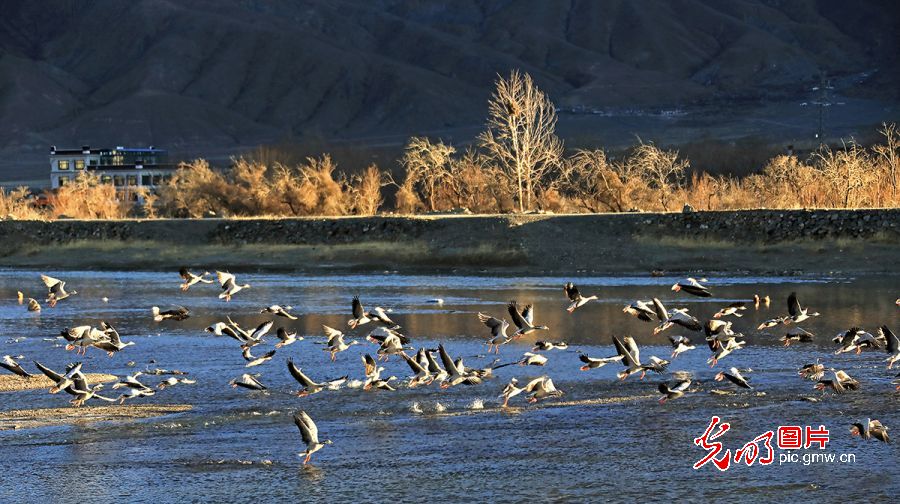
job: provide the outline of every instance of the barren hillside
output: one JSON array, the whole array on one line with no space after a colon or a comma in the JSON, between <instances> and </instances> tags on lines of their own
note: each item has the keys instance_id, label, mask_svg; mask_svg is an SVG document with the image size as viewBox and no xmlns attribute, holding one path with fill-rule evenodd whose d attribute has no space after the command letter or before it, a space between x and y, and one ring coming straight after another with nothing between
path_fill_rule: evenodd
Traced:
<instances>
[{"instance_id":1,"label":"barren hillside","mask_svg":"<svg viewBox=\"0 0 900 504\"><path fill-rule=\"evenodd\" d=\"M311 136L372 141L383 136L465 131L481 125L494 76L515 67L531 73L565 111L685 108L802 99L823 73L849 83L841 92L866 104L887 104L888 113L896 113L897 87L898 8L893 2L821 0L679 0L517 1L461 0L450 2L410 0L243 0L28 1L6 2L0 22L0 147L0 179L27 178L42 170L47 145L156 144L181 152L221 155L261 143Z\"/></svg>"}]
</instances>

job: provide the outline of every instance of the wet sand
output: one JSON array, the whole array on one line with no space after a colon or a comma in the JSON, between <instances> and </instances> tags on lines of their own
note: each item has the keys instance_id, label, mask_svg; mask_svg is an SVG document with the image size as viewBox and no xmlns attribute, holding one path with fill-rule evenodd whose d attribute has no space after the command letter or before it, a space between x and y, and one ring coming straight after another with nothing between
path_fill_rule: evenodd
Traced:
<instances>
[{"instance_id":1,"label":"wet sand","mask_svg":"<svg viewBox=\"0 0 900 504\"><path fill-rule=\"evenodd\" d=\"M192 410L193 406L188 404L175 404L167 405L144 404L140 405L120 405L53 408L29 409L13 410L0 412L0 430L31 428L70 424L128 420L155 417Z\"/></svg>"},{"instance_id":2,"label":"wet sand","mask_svg":"<svg viewBox=\"0 0 900 504\"><path fill-rule=\"evenodd\" d=\"M30 378L23 378L16 375L0 375L0 392L12 392L39 389L45 388L48 389L55 383L45 376L41 375L37 375ZM114 382L118 379L115 375L100 373L89 373L85 375L89 384L104 383Z\"/></svg>"}]
</instances>

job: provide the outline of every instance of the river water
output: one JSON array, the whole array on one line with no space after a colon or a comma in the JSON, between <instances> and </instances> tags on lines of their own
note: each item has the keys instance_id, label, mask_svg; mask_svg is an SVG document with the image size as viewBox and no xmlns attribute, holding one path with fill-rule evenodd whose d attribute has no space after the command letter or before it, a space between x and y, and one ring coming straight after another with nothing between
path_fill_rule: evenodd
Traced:
<instances>
[{"instance_id":1,"label":"river water","mask_svg":"<svg viewBox=\"0 0 900 504\"><path fill-rule=\"evenodd\" d=\"M900 487L899 446L851 437L849 426L869 416L900 432L900 395L890 382L900 370L886 371L883 352L835 355L831 337L855 324L873 332L883 323L900 332L898 277L710 277L714 297L699 298L669 290L675 278L623 277L518 277L458 276L242 274L238 279L253 285L228 303L218 299L215 285L198 285L182 294L177 274L144 272L46 272L64 279L79 294L35 315L15 303L16 289L43 300L43 288L37 271L1 270L0 277L1 353L25 357L19 361L31 371L33 358L58 370L78 359L87 371L124 375L146 367L184 370L198 383L173 387L132 403L193 404L193 411L150 419L0 431L5 462L0 500L34 502L242 502L283 500L357 502L473 501L477 502L711 499L733 502L806 499L878 501L895 498ZM285 393L298 388L284 366L289 356L315 380L337 376L364 377L360 356L377 348L363 339L373 324L349 331L350 298L357 293L368 307L385 306L417 347L443 344L469 366L488 366L496 357L486 355L486 329L475 318L478 311L505 317L505 303L512 299L536 305L536 322L552 329L501 347L500 362L516 361L536 339L566 340L570 349L549 351L546 367L507 366L480 386L401 388L393 392L345 388L301 398ZM704 320L731 301L749 299L756 293L772 297L771 307L749 308L733 327L746 335L747 345L710 370L701 335L673 328L654 337L651 325L629 317L620 309L631 300L658 297L670 308L682 305ZM720 440L732 453L754 437L783 425L824 426L831 432L827 448L789 451L776 447L774 464L734 464L724 473L711 466L691 469L707 452L694 444L715 414L732 427ZM669 359L668 334L690 334L698 347L674 359L668 370L691 372L695 382L686 396L660 406L656 386L670 375L616 380L619 363L582 373L576 349L597 357L614 355L611 336L634 335L645 360L650 354ZM298 331L307 339L278 350L272 361L248 370L235 340L206 333L202 328L229 315L247 328L267 319L258 309L273 303L293 306L299 321L278 318L275 323ZM65 327L102 321L114 324L124 340L137 342L112 358L92 348L83 360L49 339ZM786 297L791 291L820 316L800 325L817 335L817 342L781 347L778 330L755 331L760 321L786 313ZM842 395L822 394L797 376L797 368L818 358L828 366L843 369L861 382L862 390ZM512 399L510 411L499 410L497 396L512 376L523 382L546 373L566 395L529 406L521 395ZM316 420L321 436L335 443L314 454L311 465L302 466L300 437L290 415L303 408ZM2 394L3 409L66 407L69 396L39 390ZM339 328L364 342L331 361L320 345L322 323ZM584 293L597 293L601 299L568 315L561 285L575 280ZM152 322L150 306L187 306L194 315L184 322ZM747 369L754 391L741 391L712 377L731 366ZM270 393L230 388L228 381L246 372L259 372ZM384 375L409 376L408 366L392 357ZM804 454L833 454L836 461L803 463ZM253 354L264 353L277 341L272 334ZM799 461L779 463L780 454L797 453ZM153 385L162 379L152 375L143 382Z\"/></svg>"}]
</instances>

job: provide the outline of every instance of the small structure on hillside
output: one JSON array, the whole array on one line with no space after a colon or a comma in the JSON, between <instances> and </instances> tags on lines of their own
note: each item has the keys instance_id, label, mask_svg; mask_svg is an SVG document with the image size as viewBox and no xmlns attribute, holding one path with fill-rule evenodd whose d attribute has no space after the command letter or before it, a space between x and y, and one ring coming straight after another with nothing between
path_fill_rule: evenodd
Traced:
<instances>
[{"instance_id":1,"label":"small structure on hillside","mask_svg":"<svg viewBox=\"0 0 900 504\"><path fill-rule=\"evenodd\" d=\"M50 181L51 188L56 189L75 179L79 173L90 172L97 173L102 183L111 183L119 190L134 190L140 187L154 188L172 176L178 165L168 163L168 151L151 146L146 148L130 148L122 147L94 149L89 146L83 146L79 149L61 149L51 145L49 158L51 166Z\"/></svg>"}]
</instances>

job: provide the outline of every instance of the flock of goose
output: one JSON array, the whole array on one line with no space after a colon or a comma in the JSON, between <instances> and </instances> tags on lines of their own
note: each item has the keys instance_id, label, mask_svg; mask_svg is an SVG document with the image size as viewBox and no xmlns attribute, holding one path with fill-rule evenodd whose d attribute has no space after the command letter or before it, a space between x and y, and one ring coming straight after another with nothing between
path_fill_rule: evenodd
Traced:
<instances>
[{"instance_id":1,"label":"flock of goose","mask_svg":"<svg viewBox=\"0 0 900 504\"><path fill-rule=\"evenodd\" d=\"M314 379L290 358L286 359L287 372L300 385L295 396L302 397L339 389L344 386L373 390L394 391L401 385L412 388L438 383L442 389L461 385L476 386L493 377L494 370L507 366L545 366L552 351L568 349L565 341L539 341L518 360L499 365L499 357L485 368L470 367L440 344L435 348L416 348L386 310L378 306L367 311L358 297L353 297L347 326L352 331L364 326L375 327L365 333L365 340L377 347L374 352L362 354L363 373L361 381L345 376ZM696 349L701 340L708 347L710 368L746 345L742 334L734 331L729 317L740 318L750 305L771 304L769 297L754 296L753 301L730 303L704 322L689 313L687 308L667 308L659 299L637 300L624 307L622 312L653 325L653 335L676 326L703 336L670 335L672 350L669 360ZM34 360L36 368L52 381L51 395L63 391L73 396L72 405L78 407L91 400L118 402L151 396L167 387L194 383L184 371L157 369L131 374L113 385L112 390L122 390L116 398L100 394L104 384L90 385L80 362L70 363L61 373ZM258 311L272 317L253 328L244 328L229 317L206 328L206 332L235 339L248 369L273 361L277 350L305 339L283 326L274 331L278 341L269 352L256 351L274 327L276 318L297 320L290 306L270 305ZM486 327L488 353L499 354L501 347L526 335L548 330L548 326L535 323L535 306L512 301L506 306L508 318L478 312L476 317ZM671 362L653 355L642 361L640 349L634 338L613 336L613 354L597 357L578 352L582 372L617 363L622 366L617 374L620 381L638 373L642 380L648 372L663 375ZM900 339L885 325L873 334L855 326L835 336L836 354L867 351L887 352L887 370L900 360ZM62 329L60 334L69 349L83 356L92 347L113 356L136 343L123 341L115 328L103 320L98 327L87 325ZM820 314L802 306L795 292L787 299L787 314L762 322L757 330L789 325L781 339L785 346L813 341L814 335L796 325ZM799 376L815 382L814 389L842 393L859 389L859 382L842 370L827 367L818 360L799 369ZM531 403L564 395L546 374L522 384L513 377L499 395L503 409L508 407L511 399L522 394ZM320 441L315 421L304 411L299 411L293 416L305 446L304 465L313 454L332 442ZM339 354L361 343L335 328L323 325L322 349L333 363ZM691 390L691 376L677 372L672 380L657 383L660 404L683 397ZM888 429L877 420L868 419L850 427L852 435L889 442ZM41 274L48 292L46 302L50 307L78 293L67 289L64 281ZM238 283L234 274L216 271L216 278L221 290L218 297L227 301L251 285ZM598 299L596 295L584 296L572 282L563 286L569 314ZM701 297L712 296L705 279L688 278L673 285L671 290ZM750 381L736 366L715 375L715 381L726 381L741 389L753 389ZM182 321L192 316L189 310L180 306L165 311L153 306L151 312L154 321ZM260 373L245 373L229 382L232 386L257 391L267 390ZM198 275L181 268L182 292L196 285L214 283L208 272ZM396 375L384 376L386 364L392 356L405 362L411 374L402 382ZM1 367L25 379L33 377L9 354L0 363ZM169 376L152 387L139 379L144 374ZM27 308L31 311L42 310L39 301L28 297ZM18 303L26 305L24 293L19 292ZM900 391L900 373L894 383Z\"/></svg>"}]
</instances>

